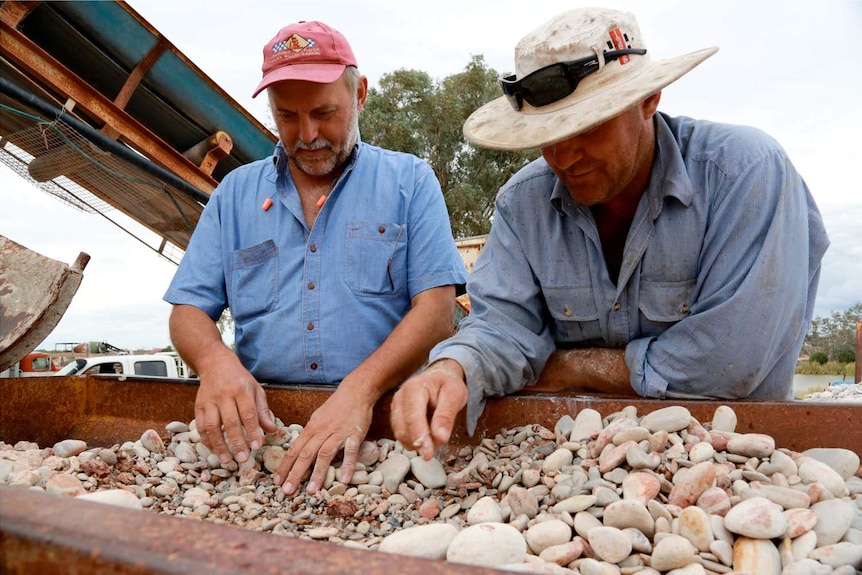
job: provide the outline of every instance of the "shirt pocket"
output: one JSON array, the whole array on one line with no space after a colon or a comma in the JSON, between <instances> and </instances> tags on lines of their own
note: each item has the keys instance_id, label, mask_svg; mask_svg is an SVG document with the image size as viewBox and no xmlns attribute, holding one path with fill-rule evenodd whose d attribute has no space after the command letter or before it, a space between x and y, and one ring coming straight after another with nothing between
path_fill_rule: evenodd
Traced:
<instances>
[{"instance_id":1,"label":"shirt pocket","mask_svg":"<svg viewBox=\"0 0 862 575\"><path fill-rule=\"evenodd\" d=\"M230 257L231 285L229 304L232 314L237 322L243 322L272 311L278 302L278 249L271 239L259 244L231 252Z\"/></svg>"},{"instance_id":2,"label":"shirt pocket","mask_svg":"<svg viewBox=\"0 0 862 575\"><path fill-rule=\"evenodd\" d=\"M348 285L355 294L363 296L393 296L406 289L407 281L407 226L394 223L349 222L346 238L345 278Z\"/></svg>"},{"instance_id":3,"label":"shirt pocket","mask_svg":"<svg viewBox=\"0 0 862 575\"><path fill-rule=\"evenodd\" d=\"M696 279L666 282L642 280L640 290L639 309L641 317L641 329L642 335L658 335L673 325L689 315L696 286Z\"/></svg>"},{"instance_id":4,"label":"shirt pocket","mask_svg":"<svg viewBox=\"0 0 862 575\"><path fill-rule=\"evenodd\" d=\"M598 312L590 284L566 286L544 286L543 291L549 313L552 319L551 332L553 338L557 344L566 343L575 344L594 341L602 339Z\"/></svg>"}]
</instances>

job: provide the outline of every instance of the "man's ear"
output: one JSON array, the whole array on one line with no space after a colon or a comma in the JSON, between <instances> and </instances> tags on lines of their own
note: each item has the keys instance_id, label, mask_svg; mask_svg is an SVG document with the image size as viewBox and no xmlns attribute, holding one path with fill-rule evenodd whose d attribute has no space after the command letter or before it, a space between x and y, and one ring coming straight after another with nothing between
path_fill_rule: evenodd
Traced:
<instances>
[{"instance_id":1,"label":"man's ear","mask_svg":"<svg viewBox=\"0 0 862 575\"><path fill-rule=\"evenodd\" d=\"M361 76L357 85L357 110L361 111L363 108L367 98L367 92L368 82L366 76Z\"/></svg>"},{"instance_id":2,"label":"man's ear","mask_svg":"<svg viewBox=\"0 0 862 575\"><path fill-rule=\"evenodd\" d=\"M642 103L642 112L644 120L651 119L656 112L660 101L661 95L661 91L659 91L645 99Z\"/></svg>"}]
</instances>

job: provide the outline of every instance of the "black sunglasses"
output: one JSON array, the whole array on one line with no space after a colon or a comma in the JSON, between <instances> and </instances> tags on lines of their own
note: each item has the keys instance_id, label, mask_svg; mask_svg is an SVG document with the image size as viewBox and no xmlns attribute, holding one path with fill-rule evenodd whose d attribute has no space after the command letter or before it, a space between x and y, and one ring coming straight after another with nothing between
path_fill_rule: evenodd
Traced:
<instances>
[{"instance_id":1,"label":"black sunglasses","mask_svg":"<svg viewBox=\"0 0 862 575\"><path fill-rule=\"evenodd\" d=\"M518 81L515 75L506 76L500 79L500 84L503 92L514 110L521 110L524 101L535 107L541 107L557 101L573 93L580 81L600 69L598 56L592 56L572 61L554 63L533 72ZM616 60L623 56L635 54L642 55L646 53L646 49L625 49L605 52L603 55L606 62Z\"/></svg>"}]
</instances>

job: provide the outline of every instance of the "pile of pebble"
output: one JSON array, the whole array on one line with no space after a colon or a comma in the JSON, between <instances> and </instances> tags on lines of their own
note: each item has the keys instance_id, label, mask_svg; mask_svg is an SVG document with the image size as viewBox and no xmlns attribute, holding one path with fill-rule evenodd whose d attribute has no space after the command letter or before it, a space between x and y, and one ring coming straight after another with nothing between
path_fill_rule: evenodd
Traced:
<instances>
[{"instance_id":1,"label":"pile of pebble","mask_svg":"<svg viewBox=\"0 0 862 575\"><path fill-rule=\"evenodd\" d=\"M825 390L813 393L801 398L806 401L830 401L855 402L862 403L862 383L848 383L846 384L830 385Z\"/></svg>"},{"instance_id":2,"label":"pile of pebble","mask_svg":"<svg viewBox=\"0 0 862 575\"><path fill-rule=\"evenodd\" d=\"M632 406L605 417L590 408L560 419L552 430L536 424L505 430L472 446L454 448L427 462L395 440L363 441L356 471L347 485L335 480L337 468L331 467L321 492L287 497L269 479L302 426L282 424L248 463L223 465L200 441L193 423L172 422L163 436L149 429L139 439L109 448L89 448L80 440L64 440L47 449L28 442L0 445L0 483L293 537L329 541L342 545L521 572L569 575L700 575L729 573L755 575L852 575L862 568L862 471L858 454L846 449L817 448L800 453L776 447L772 436L735 432L737 419L731 407L718 407L711 422L699 423L683 406L671 406L640 416Z\"/></svg>"}]
</instances>

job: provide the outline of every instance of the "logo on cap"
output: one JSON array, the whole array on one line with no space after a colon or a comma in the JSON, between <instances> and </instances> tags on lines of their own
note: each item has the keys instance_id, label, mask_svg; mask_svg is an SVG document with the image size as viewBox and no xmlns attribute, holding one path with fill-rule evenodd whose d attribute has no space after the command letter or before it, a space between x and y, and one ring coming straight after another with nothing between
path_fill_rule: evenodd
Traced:
<instances>
[{"instance_id":1,"label":"logo on cap","mask_svg":"<svg viewBox=\"0 0 862 575\"><path fill-rule=\"evenodd\" d=\"M287 38L274 44L272 48L272 53L274 54L286 50L290 50L293 52L298 53L304 50L319 52L317 48L315 40L312 38L305 38L295 33Z\"/></svg>"}]
</instances>

